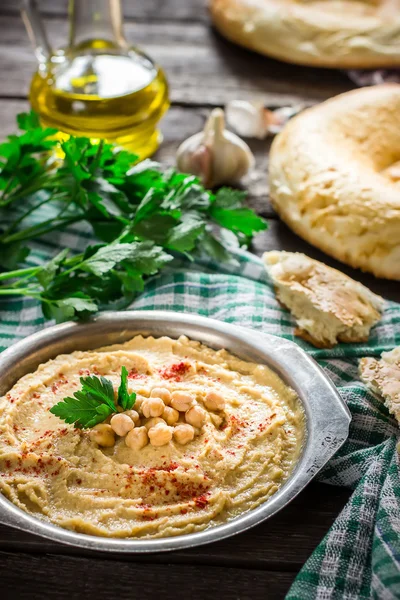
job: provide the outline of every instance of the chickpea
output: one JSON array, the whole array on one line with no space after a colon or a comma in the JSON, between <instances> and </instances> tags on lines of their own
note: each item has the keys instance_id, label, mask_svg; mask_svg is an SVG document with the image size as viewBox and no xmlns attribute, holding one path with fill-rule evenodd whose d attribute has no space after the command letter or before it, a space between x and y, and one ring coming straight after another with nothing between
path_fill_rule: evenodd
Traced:
<instances>
[{"instance_id":1,"label":"chickpea","mask_svg":"<svg viewBox=\"0 0 400 600\"><path fill-rule=\"evenodd\" d=\"M158 417L152 417L154 418L150 418L145 424L146 429L148 430L153 427L160 423L162 424L166 424L166 423L162 418Z\"/></svg>"},{"instance_id":2,"label":"chickpea","mask_svg":"<svg viewBox=\"0 0 400 600\"><path fill-rule=\"evenodd\" d=\"M211 413L210 416L212 422L216 428L219 428L222 424L224 420L223 417L217 414L213 413Z\"/></svg>"},{"instance_id":3,"label":"chickpea","mask_svg":"<svg viewBox=\"0 0 400 600\"><path fill-rule=\"evenodd\" d=\"M150 439L150 443L154 446L162 446L167 444L171 441L173 433L173 429L166 424L158 423L157 425L148 430L148 435Z\"/></svg>"},{"instance_id":4,"label":"chickpea","mask_svg":"<svg viewBox=\"0 0 400 600\"><path fill-rule=\"evenodd\" d=\"M177 410L181 412L186 412L192 405L194 400L192 395L188 393L181 391L174 391L171 396L171 406Z\"/></svg>"},{"instance_id":5,"label":"chickpea","mask_svg":"<svg viewBox=\"0 0 400 600\"><path fill-rule=\"evenodd\" d=\"M151 389L151 393L150 396L152 397L161 398L163 401L165 405L170 405L171 401L171 395L170 391L166 388L158 387Z\"/></svg>"},{"instance_id":6,"label":"chickpea","mask_svg":"<svg viewBox=\"0 0 400 600\"><path fill-rule=\"evenodd\" d=\"M113 430L118 436L123 437L134 427L134 423L131 418L127 415L123 413L119 413L114 415L111 419L110 424Z\"/></svg>"},{"instance_id":7,"label":"chickpea","mask_svg":"<svg viewBox=\"0 0 400 600\"><path fill-rule=\"evenodd\" d=\"M161 398L151 398L144 400L141 407L143 415L147 418L152 417L158 417L162 415L164 411L165 405Z\"/></svg>"},{"instance_id":8,"label":"chickpea","mask_svg":"<svg viewBox=\"0 0 400 600\"><path fill-rule=\"evenodd\" d=\"M90 439L96 443L100 446L105 447L113 447L115 443L115 437L114 432L111 425L102 423L95 426L91 429L90 434Z\"/></svg>"},{"instance_id":9,"label":"chickpea","mask_svg":"<svg viewBox=\"0 0 400 600\"><path fill-rule=\"evenodd\" d=\"M175 424L179 419L179 412L175 409L169 406L166 406L162 415L163 419L165 420L167 424L171 426Z\"/></svg>"},{"instance_id":10,"label":"chickpea","mask_svg":"<svg viewBox=\"0 0 400 600\"><path fill-rule=\"evenodd\" d=\"M145 427L136 427L130 431L125 438L125 444L130 448L134 450L139 450L146 446L149 440L147 431Z\"/></svg>"},{"instance_id":11,"label":"chickpea","mask_svg":"<svg viewBox=\"0 0 400 600\"><path fill-rule=\"evenodd\" d=\"M128 416L135 424L136 425L138 424L140 420L140 416L138 412L135 410L125 410L123 414Z\"/></svg>"},{"instance_id":12,"label":"chickpea","mask_svg":"<svg viewBox=\"0 0 400 600\"><path fill-rule=\"evenodd\" d=\"M223 410L225 407L225 401L223 397L220 393L213 391L209 391L211 392L208 392L204 401L205 406L209 410Z\"/></svg>"},{"instance_id":13,"label":"chickpea","mask_svg":"<svg viewBox=\"0 0 400 600\"><path fill-rule=\"evenodd\" d=\"M139 395L137 395L136 398L134 406L135 406L135 410L138 411L140 410L143 403L145 399L145 398Z\"/></svg>"},{"instance_id":14,"label":"chickpea","mask_svg":"<svg viewBox=\"0 0 400 600\"><path fill-rule=\"evenodd\" d=\"M186 412L185 417L186 422L195 427L200 428L204 425L206 418L206 412L199 405L195 405Z\"/></svg>"},{"instance_id":15,"label":"chickpea","mask_svg":"<svg viewBox=\"0 0 400 600\"><path fill-rule=\"evenodd\" d=\"M180 424L175 427L173 432L174 438L178 444L184 445L188 443L194 439L195 431L193 427L189 424Z\"/></svg>"}]
</instances>

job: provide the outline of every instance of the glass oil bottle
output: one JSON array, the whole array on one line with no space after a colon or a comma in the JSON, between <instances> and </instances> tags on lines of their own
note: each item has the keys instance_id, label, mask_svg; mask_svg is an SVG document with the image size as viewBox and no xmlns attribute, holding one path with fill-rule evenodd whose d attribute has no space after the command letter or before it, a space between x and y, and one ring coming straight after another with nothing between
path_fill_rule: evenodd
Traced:
<instances>
[{"instance_id":1,"label":"glass oil bottle","mask_svg":"<svg viewBox=\"0 0 400 600\"><path fill-rule=\"evenodd\" d=\"M55 51L50 48L37 8L35 0L25 0L22 14L29 34L34 43L39 66L32 80L30 91L30 101L33 109L38 113L43 124L57 129L68 134L106 140L125 147L143 159L154 153L160 142L161 137L157 127L159 121L169 106L167 81L161 68L154 64L152 60L141 51L128 45L123 34L120 0L69 0L70 37L68 46Z\"/></svg>"}]
</instances>

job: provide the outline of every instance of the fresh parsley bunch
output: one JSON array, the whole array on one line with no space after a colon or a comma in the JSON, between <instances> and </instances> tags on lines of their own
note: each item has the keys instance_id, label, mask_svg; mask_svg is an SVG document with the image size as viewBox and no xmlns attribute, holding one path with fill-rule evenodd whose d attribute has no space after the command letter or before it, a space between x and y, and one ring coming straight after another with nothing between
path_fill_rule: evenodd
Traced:
<instances>
[{"instance_id":1,"label":"fresh parsley bunch","mask_svg":"<svg viewBox=\"0 0 400 600\"><path fill-rule=\"evenodd\" d=\"M203 252L220 262L231 260L230 248L233 242L240 246L247 246L256 232L266 229L267 223L244 205L245 192L224 188L214 194L204 188L196 177L161 168L158 163L147 161L136 164L137 156L103 142L96 144L83 137L72 137L60 143L58 130L41 127L37 115L32 113L18 115L18 124L23 133L11 136L0 147L0 295L28 295L40 300L46 317L59 321L85 316L106 306L122 307L128 305L136 293L143 289L146 277L156 274L177 252L192 258ZM19 268L30 252L29 242L51 232L79 222L87 222L100 243L88 247L84 253L71 257L66 249L49 262L38 267Z\"/></svg>"}]
</instances>

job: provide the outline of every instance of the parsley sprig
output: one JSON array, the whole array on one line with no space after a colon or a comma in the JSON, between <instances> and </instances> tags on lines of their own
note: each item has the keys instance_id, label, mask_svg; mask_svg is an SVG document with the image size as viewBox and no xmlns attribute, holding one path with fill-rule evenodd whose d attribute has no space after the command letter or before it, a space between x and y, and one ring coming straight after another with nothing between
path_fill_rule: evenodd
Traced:
<instances>
[{"instance_id":1,"label":"parsley sprig","mask_svg":"<svg viewBox=\"0 0 400 600\"><path fill-rule=\"evenodd\" d=\"M57 139L57 130L41 127L37 115L32 113L18 115L19 135L11 135L0 147L0 296L29 296L41 300L44 316L61 321L73 318L82 318L104 307L125 307L143 289L146 278L155 274L179 253L191 258L204 253L219 262L232 261L231 246L247 246L255 233L266 228L266 222L244 205L246 192L224 188L214 194L204 189L196 177L163 168L156 162L146 161L136 164L137 156L103 142L95 144L85 137L72 137L60 143ZM79 223L87 223L100 243L87 247L85 252L75 255L65 250L48 263L39 265L25 265L33 242L48 234L58 231Z\"/></svg>"},{"instance_id":2,"label":"parsley sprig","mask_svg":"<svg viewBox=\"0 0 400 600\"><path fill-rule=\"evenodd\" d=\"M133 406L136 400L136 393L134 392L130 394L127 387L128 371L125 366L122 366L121 371L121 382L118 391L118 404L125 410L130 410Z\"/></svg>"},{"instance_id":3,"label":"parsley sprig","mask_svg":"<svg viewBox=\"0 0 400 600\"><path fill-rule=\"evenodd\" d=\"M64 421L69 424L73 424L78 428L90 428L99 423L103 422L108 416L119 411L115 402L113 383L105 377L89 376L79 378L82 388L74 393L72 397L66 397L50 409L50 412ZM136 393L128 393L127 384L128 371L124 365L121 369L121 380L118 392L117 403L124 410L129 410L134 406L136 399Z\"/></svg>"}]
</instances>

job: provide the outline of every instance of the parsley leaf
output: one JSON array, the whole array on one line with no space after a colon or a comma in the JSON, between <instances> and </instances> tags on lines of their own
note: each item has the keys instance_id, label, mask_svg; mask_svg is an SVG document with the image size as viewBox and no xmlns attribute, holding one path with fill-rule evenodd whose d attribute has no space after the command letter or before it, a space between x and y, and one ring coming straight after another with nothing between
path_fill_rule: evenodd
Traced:
<instances>
[{"instance_id":1,"label":"parsley leaf","mask_svg":"<svg viewBox=\"0 0 400 600\"><path fill-rule=\"evenodd\" d=\"M82 392L78 391L74 393L74 397L67 397L50 409L50 412L64 421L69 424L73 424L78 428L90 428L104 421L112 412L106 404L99 404L97 400Z\"/></svg>"},{"instance_id":2,"label":"parsley leaf","mask_svg":"<svg viewBox=\"0 0 400 600\"><path fill-rule=\"evenodd\" d=\"M205 230L202 240L202 247L205 252L217 262L236 267L238 266L238 262L230 253L228 249L224 246L222 242L215 237L211 232Z\"/></svg>"},{"instance_id":3,"label":"parsley leaf","mask_svg":"<svg viewBox=\"0 0 400 600\"><path fill-rule=\"evenodd\" d=\"M82 385L82 392L96 400L100 403L106 403L113 412L117 411L114 401L114 391L112 382L104 377L89 376L87 377L81 377L80 381Z\"/></svg>"},{"instance_id":4,"label":"parsley leaf","mask_svg":"<svg viewBox=\"0 0 400 600\"><path fill-rule=\"evenodd\" d=\"M39 117L34 111L30 111L30 113L21 113L17 115L17 123L19 128L26 131L32 129L40 127L40 122Z\"/></svg>"},{"instance_id":5,"label":"parsley leaf","mask_svg":"<svg viewBox=\"0 0 400 600\"><path fill-rule=\"evenodd\" d=\"M267 223L250 209L242 207L246 196L246 192L239 190L234 190L227 188L221 188L216 194L210 211L212 219L222 227L227 229L237 234L243 234L250 237L256 232L267 229Z\"/></svg>"},{"instance_id":6,"label":"parsley leaf","mask_svg":"<svg viewBox=\"0 0 400 600\"><path fill-rule=\"evenodd\" d=\"M64 249L46 264L43 267L37 274L36 276L38 280L45 289L50 285L53 280L60 265L69 253L69 249Z\"/></svg>"},{"instance_id":7,"label":"parsley leaf","mask_svg":"<svg viewBox=\"0 0 400 600\"><path fill-rule=\"evenodd\" d=\"M182 252L190 251L195 247L197 239L205 229L205 222L198 213L192 212L186 214L183 219L182 222L171 229L170 234L167 240L167 246L172 249Z\"/></svg>"},{"instance_id":8,"label":"parsley leaf","mask_svg":"<svg viewBox=\"0 0 400 600\"><path fill-rule=\"evenodd\" d=\"M251 236L255 232L261 231L267 228L265 221L251 210L247 208L226 209L214 207L211 210L211 216L219 225L234 232L239 232L244 234L247 236Z\"/></svg>"},{"instance_id":9,"label":"parsley leaf","mask_svg":"<svg viewBox=\"0 0 400 600\"><path fill-rule=\"evenodd\" d=\"M126 243L127 244L111 244L107 246L103 246L98 249L96 253L81 263L81 268L90 272L99 277L111 270L115 265L125 259L134 258L135 250L135 245Z\"/></svg>"},{"instance_id":10,"label":"parsley leaf","mask_svg":"<svg viewBox=\"0 0 400 600\"><path fill-rule=\"evenodd\" d=\"M121 371L121 381L120 385L118 389L118 404L125 410L130 410L134 406L136 399L136 392L129 394L127 387L128 371L125 366L122 366Z\"/></svg>"},{"instance_id":11,"label":"parsley leaf","mask_svg":"<svg viewBox=\"0 0 400 600\"><path fill-rule=\"evenodd\" d=\"M98 311L98 306L92 299L81 294L80 296L70 297L55 301L49 304L44 303L43 308L44 315L50 318L54 318L58 323L69 319L73 319L76 315L83 317L84 316Z\"/></svg>"},{"instance_id":12,"label":"parsley leaf","mask_svg":"<svg viewBox=\"0 0 400 600\"><path fill-rule=\"evenodd\" d=\"M245 200L247 195L245 191L241 190L235 190L225 187L221 187L218 191L215 196L213 204L213 208L233 209L240 208Z\"/></svg>"}]
</instances>

